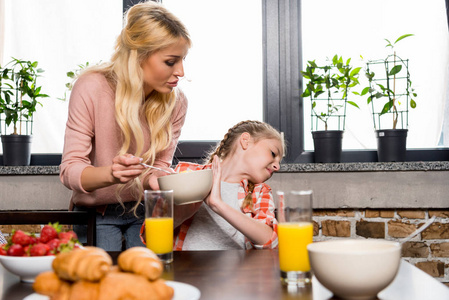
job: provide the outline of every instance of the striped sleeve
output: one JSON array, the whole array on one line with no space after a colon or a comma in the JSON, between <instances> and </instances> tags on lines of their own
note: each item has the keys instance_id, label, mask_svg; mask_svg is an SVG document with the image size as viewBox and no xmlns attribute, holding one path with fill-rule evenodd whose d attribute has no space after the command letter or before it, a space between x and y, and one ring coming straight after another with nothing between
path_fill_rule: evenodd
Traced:
<instances>
[{"instance_id":1,"label":"striped sleeve","mask_svg":"<svg viewBox=\"0 0 449 300\"><path fill-rule=\"evenodd\" d=\"M256 249L272 249L277 248L278 244L277 225L278 223L275 217L275 207L274 200L272 194L271 188L266 184L262 183L255 186L253 193L253 207L251 213L252 218L264 223L269 226L273 229L273 233L269 241L262 245L257 245L253 243L249 243ZM250 212L245 211L246 214Z\"/></svg>"}]
</instances>

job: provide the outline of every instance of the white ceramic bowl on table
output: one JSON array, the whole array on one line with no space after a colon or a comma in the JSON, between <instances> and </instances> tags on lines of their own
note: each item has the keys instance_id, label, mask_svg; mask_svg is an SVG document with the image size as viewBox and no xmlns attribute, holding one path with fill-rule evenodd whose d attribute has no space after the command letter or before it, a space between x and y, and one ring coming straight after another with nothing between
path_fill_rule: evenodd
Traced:
<instances>
[{"instance_id":1,"label":"white ceramic bowl on table","mask_svg":"<svg viewBox=\"0 0 449 300\"><path fill-rule=\"evenodd\" d=\"M54 255L48 256L20 257L16 256L4 256L0 255L0 262L6 270L20 277L21 281L26 282L34 282L34 279L39 273L52 270L52 263L55 257Z\"/></svg>"},{"instance_id":2,"label":"white ceramic bowl on table","mask_svg":"<svg viewBox=\"0 0 449 300\"><path fill-rule=\"evenodd\" d=\"M161 190L173 190L174 198L174 203L177 205L181 205L203 201L210 191L212 186L212 180L213 178L211 169L204 169L206 170L191 171L163 176L158 178L159 186Z\"/></svg>"},{"instance_id":3,"label":"white ceramic bowl on table","mask_svg":"<svg viewBox=\"0 0 449 300\"><path fill-rule=\"evenodd\" d=\"M307 245L311 267L316 279L325 287L338 296L344 299L356 299L360 300L369 299L376 299L378 293L389 285L395 277L399 268L401 257L401 244L396 242L383 240L368 240L349 239L345 240L333 240L321 242L317 242Z\"/></svg>"}]
</instances>

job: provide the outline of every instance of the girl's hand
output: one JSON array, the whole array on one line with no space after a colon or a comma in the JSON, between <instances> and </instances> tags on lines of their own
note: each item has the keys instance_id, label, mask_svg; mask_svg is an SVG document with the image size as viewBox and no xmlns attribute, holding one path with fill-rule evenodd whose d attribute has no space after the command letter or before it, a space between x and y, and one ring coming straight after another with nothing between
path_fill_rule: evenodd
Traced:
<instances>
[{"instance_id":1,"label":"girl's hand","mask_svg":"<svg viewBox=\"0 0 449 300\"><path fill-rule=\"evenodd\" d=\"M205 200L206 204L213 210L216 212L217 206L222 203L221 194L221 165L218 156L215 155L213 159L212 165L213 175L213 183L211 191L209 195Z\"/></svg>"},{"instance_id":2,"label":"girl's hand","mask_svg":"<svg viewBox=\"0 0 449 300\"><path fill-rule=\"evenodd\" d=\"M124 154L126 155L121 155L114 157L113 162L111 169L111 173L114 179L114 183L126 183L132 180L142 174L142 173L145 168L144 166L140 165L141 159L130 154Z\"/></svg>"}]
</instances>

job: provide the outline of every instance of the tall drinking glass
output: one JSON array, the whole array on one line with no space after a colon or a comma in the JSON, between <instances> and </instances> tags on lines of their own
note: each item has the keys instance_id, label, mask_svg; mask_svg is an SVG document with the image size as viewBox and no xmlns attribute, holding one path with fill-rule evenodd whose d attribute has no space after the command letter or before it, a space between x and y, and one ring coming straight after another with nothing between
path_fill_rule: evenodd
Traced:
<instances>
[{"instance_id":1,"label":"tall drinking glass","mask_svg":"<svg viewBox=\"0 0 449 300\"><path fill-rule=\"evenodd\" d=\"M287 193L281 191L277 192L278 199L277 203L278 217L278 229L280 274L282 283L289 285L304 286L311 283L312 276L307 249L307 245L313 242L312 206L312 191L307 191L291 191Z\"/></svg>"},{"instance_id":2,"label":"tall drinking glass","mask_svg":"<svg viewBox=\"0 0 449 300\"><path fill-rule=\"evenodd\" d=\"M167 264L173 261L173 190L165 191L159 191L145 190L144 197L145 195L145 210L146 220L145 218L146 242L147 247L151 250L160 258L162 262Z\"/></svg>"}]
</instances>

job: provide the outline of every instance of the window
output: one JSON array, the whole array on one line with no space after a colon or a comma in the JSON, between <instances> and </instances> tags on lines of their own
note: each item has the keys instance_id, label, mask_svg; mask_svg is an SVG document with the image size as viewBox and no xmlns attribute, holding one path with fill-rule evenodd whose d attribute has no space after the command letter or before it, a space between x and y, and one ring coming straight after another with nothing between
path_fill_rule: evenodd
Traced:
<instances>
[{"instance_id":1,"label":"window","mask_svg":"<svg viewBox=\"0 0 449 300\"><path fill-rule=\"evenodd\" d=\"M199 158L212 141L219 140L230 126L243 119L263 119L283 132L289 144L286 162L311 162L311 148L308 116L309 100L301 100L302 79L299 73L307 60L339 53L357 60L359 53L368 58L374 56L363 49L346 52L337 38L331 42L332 36L324 36L330 32L337 37L344 35L355 36L351 42L370 36L370 42L378 48L383 48L383 38L393 38L405 32L417 35L402 43L418 43L418 35L427 37L438 34L439 39L445 41L439 49L428 49L430 42L425 39L423 52L428 53L424 59L410 57L411 63L429 61L432 65L445 66L442 72L428 77L434 90L446 95L437 107L423 99L428 92L418 89L417 108L409 118L414 122L428 119L435 123L431 142L412 142L410 160L448 160L448 150L436 147L449 144L449 118L442 119L442 113L448 92L448 30L443 0L426 3L416 0L381 1L372 6L366 1L341 1L253 0L249 1L163 0L164 4L186 24L192 36L193 46L186 60L186 80L182 85L189 98L189 110L178 154L183 158ZM122 26L122 11L138 0L82 0L38 1L24 0L0 1L0 19L4 21L0 34L0 60L5 64L10 56L39 61L40 67L46 71L38 82L52 98L43 100L44 107L38 109L35 119L32 153L61 153L67 110L67 102L56 100L64 95L67 72L86 62L94 63L109 59L116 37ZM376 13L387 15L392 12L411 17L419 27L412 27L416 32L410 32L411 24L400 27L392 34L380 30L373 33L372 27L354 34L354 28L361 28L366 23L372 23L380 18L368 19ZM374 138L368 142L346 144L342 161L376 161ZM342 24L345 18L351 21L342 29L332 25L333 30L321 31L319 24ZM433 34L427 34L422 27L424 16L431 16ZM348 125L346 137L356 135L354 129ZM369 133L374 129L368 120L364 124ZM324 44L314 40L317 35L323 35ZM19 15L30 21L21 23ZM224 117L220 122L215 119L216 115ZM449 103L444 114L449 116ZM411 122L409 130L418 126ZM212 132L210 124L218 125ZM312 32L307 24L314 24ZM445 128L442 135L438 127ZM206 102L202 104L199 98L204 98ZM33 31L27 30L32 23ZM203 123L194 123L199 118ZM446 61L440 60L445 54ZM333 12L329 17L327 11ZM425 147L429 150L418 150Z\"/></svg>"},{"instance_id":2,"label":"window","mask_svg":"<svg viewBox=\"0 0 449 300\"><path fill-rule=\"evenodd\" d=\"M409 59L409 69L414 87L418 95L415 99L417 103L416 109L409 109L409 130L407 140L407 148L432 148L440 145L449 146L449 141L442 139L441 130L443 125L444 109L447 98L449 55L448 27L444 0L427 2L416 0L380 0L370 6L367 1L348 0L344 1L318 0L317 1L301 1L303 66L310 60L325 63L326 57L332 58L334 54L342 55L345 59L352 58L351 65L365 68L367 60L384 59L391 51L384 39L388 39L393 42L402 34L415 34L397 43L395 47L398 56L404 59ZM366 102L366 98L349 94L349 99L359 104L360 110L347 106L346 127L343 142L343 149L376 149L376 141L371 112ZM310 98L304 100L304 132L310 132ZM310 134L305 134L305 149L312 150L314 145ZM361 72L360 81L364 86L368 85L366 77ZM362 87L355 89L360 92Z\"/></svg>"},{"instance_id":3,"label":"window","mask_svg":"<svg viewBox=\"0 0 449 300\"><path fill-rule=\"evenodd\" d=\"M189 109L181 139L186 141L195 140L220 140L231 126L243 119L262 119L262 21L260 0L225 2L166 0L163 4L182 20L191 33L193 44L185 63L185 79L179 84L189 98ZM66 76L66 72L77 68L78 64L95 63L108 60L112 53L116 38L122 27L122 13L124 4L122 0L80 1L43 1L18 0L5 3L5 40L3 44L3 62L7 62L11 56L39 62L39 66L45 70L38 82L43 87L43 91L51 97L42 100L43 106L38 108L34 118L32 153L62 153L63 141L68 102L56 100L64 95L66 83L71 81ZM29 22L21 22L22 18L12 17L19 15L34 23L33 31L29 31ZM228 21L231 14L234 22ZM227 26L216 26L221 23ZM205 8L209 12L203 14Z\"/></svg>"},{"instance_id":4,"label":"window","mask_svg":"<svg viewBox=\"0 0 449 300\"><path fill-rule=\"evenodd\" d=\"M38 61L39 67L45 70L37 82L42 88L42 92L51 96L41 100L43 107L38 106L34 115L32 153L62 153L64 140L65 125L67 118L68 101L57 100L64 97L65 84L71 80L65 75L68 71L76 69L79 64L94 63L108 60L113 50L115 40L122 27L122 0L79 0L75 1L67 0L50 1L15 0L13 1L0 1L0 20L4 21L4 26L0 26L0 38L3 32L3 40L0 39L0 62L2 66L14 57L25 60Z\"/></svg>"},{"instance_id":5,"label":"window","mask_svg":"<svg viewBox=\"0 0 449 300\"><path fill-rule=\"evenodd\" d=\"M310 145L304 143L310 133L306 126L311 123L305 120L310 113L305 112L310 106L307 100L303 102L299 95L302 81L296 70L303 70L303 62L302 58L306 59L307 51L311 51L315 46L311 40L312 47L306 48L307 36L304 32L310 32L309 38L319 31L320 24L329 22L325 14L320 14L324 10L329 10L336 18L354 20L348 27L338 23L327 23L327 32L339 37L346 35L350 36L356 28L379 19L372 14L373 8L365 1L348 2L356 6L360 6L361 14L352 14L345 10L338 14L338 9L351 7L346 7L347 1L303 1L297 4L297 1L278 1L264 1L264 18L265 22L264 39L266 43L266 80L264 84L265 92L265 120L278 127L286 133L287 139L290 143L289 152L286 162L312 162L312 157L310 152L303 149L310 149ZM438 37L443 40L442 51L438 56L439 60L432 54L423 58L419 56L418 61L433 61L433 64L442 66L442 71L437 72L441 77L436 76L435 80L443 82L439 87L441 101L439 106L430 105L426 99L427 95L425 91L421 105L437 114L441 113L447 100L447 94L448 82L448 24L443 21L448 19L444 14L444 1L440 0L433 7L432 13L427 13L431 5L423 7L416 1L412 1L415 9L414 14L404 9L409 6L410 2L394 1L394 6L383 5L382 9L387 10L391 9L399 13L409 14L415 24L422 25L422 17L429 16L428 22L432 22L431 30L442 34ZM425 145L418 142L413 145L416 149L409 149L407 153L407 160L449 160L449 154L447 148L437 148L435 143L433 147L422 150ZM377 156L373 146L372 150L345 150L342 157L343 162L354 161L377 161ZM440 133L437 127L432 141L437 143ZM416 119L436 118L435 114L430 117L423 112L424 116L417 115ZM332 43L323 43L319 46L331 50ZM307 11L307 5L311 6L317 3L317 10ZM310 18L299 21L306 12L310 14ZM342 50L340 45L338 49L333 49L331 55ZM405 28L397 28L399 36ZM427 73L425 68L417 73ZM368 30L367 35L373 35L372 31ZM328 35L322 38L327 42ZM433 35L427 32L422 35ZM369 127L370 132L374 127ZM357 35L354 39L359 40Z\"/></svg>"},{"instance_id":6,"label":"window","mask_svg":"<svg viewBox=\"0 0 449 300\"><path fill-rule=\"evenodd\" d=\"M193 44L186 59L185 66L185 78L181 81L180 86L186 94L189 100L189 108L186 121L181 134L180 140L184 141L201 140L221 140L230 127L243 120L249 119L262 120L262 77L262 9L260 0L241 0L223 1L197 0L193 1L177 0L163 0L163 4L184 23L190 33Z\"/></svg>"}]
</instances>

